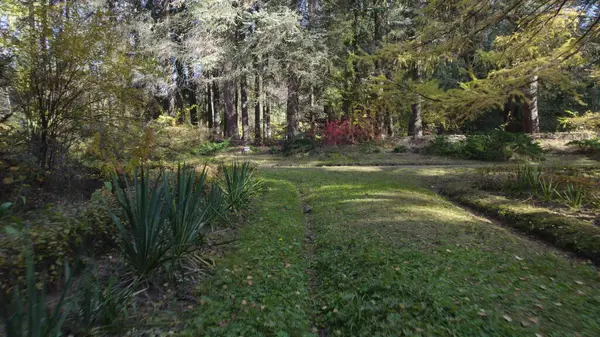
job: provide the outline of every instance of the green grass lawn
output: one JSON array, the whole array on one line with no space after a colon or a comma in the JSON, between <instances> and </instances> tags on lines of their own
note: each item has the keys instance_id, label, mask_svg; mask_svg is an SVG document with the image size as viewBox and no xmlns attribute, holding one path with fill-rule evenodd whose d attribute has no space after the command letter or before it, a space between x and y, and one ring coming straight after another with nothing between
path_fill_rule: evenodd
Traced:
<instances>
[{"instance_id":1,"label":"green grass lawn","mask_svg":"<svg viewBox=\"0 0 600 337\"><path fill-rule=\"evenodd\" d=\"M586 263L565 257L563 253L518 236L502 228L475 217L421 186L428 173L412 168L324 167L320 168L278 168L262 170L270 188L256 204L256 213L240 230L240 245L220 266L213 280L199 288L204 302L198 312L193 335L264 336L546 336L600 336L600 280L596 268ZM303 216L301 212L304 202L312 207L312 213ZM308 232L314 240L314 245L303 238Z\"/></svg>"}]
</instances>

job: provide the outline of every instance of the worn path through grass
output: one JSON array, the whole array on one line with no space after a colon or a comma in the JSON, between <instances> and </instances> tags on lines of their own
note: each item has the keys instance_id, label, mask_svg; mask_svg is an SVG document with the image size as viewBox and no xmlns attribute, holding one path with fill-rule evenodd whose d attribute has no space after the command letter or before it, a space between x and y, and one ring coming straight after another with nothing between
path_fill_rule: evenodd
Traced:
<instances>
[{"instance_id":1,"label":"worn path through grass","mask_svg":"<svg viewBox=\"0 0 600 337\"><path fill-rule=\"evenodd\" d=\"M217 275L215 286L202 295L206 302L199 314L197 334L239 336L294 336L309 335L332 336L600 336L600 283L597 270L589 264L567 258L562 254L479 219L421 186L419 170L367 167L332 167L328 168L264 169L262 174L269 179L270 189L257 204L257 213L241 231L240 246ZM312 212L303 217L301 213L303 201L312 207ZM257 308L248 308L248 300L243 305L239 296L252 299ZM252 273L254 282L248 286L247 273ZM230 282L223 292L223 280Z\"/></svg>"}]
</instances>

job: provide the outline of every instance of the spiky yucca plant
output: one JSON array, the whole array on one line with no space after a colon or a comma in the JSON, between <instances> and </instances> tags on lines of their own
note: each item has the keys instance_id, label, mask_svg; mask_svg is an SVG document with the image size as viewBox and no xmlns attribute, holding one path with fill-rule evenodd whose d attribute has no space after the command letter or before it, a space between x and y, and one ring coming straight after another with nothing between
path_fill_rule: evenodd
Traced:
<instances>
[{"instance_id":1,"label":"spiky yucca plant","mask_svg":"<svg viewBox=\"0 0 600 337\"><path fill-rule=\"evenodd\" d=\"M49 309L47 299L46 284L43 280L41 283L41 289L38 289L38 281L35 274L33 254L29 249L26 253L26 289L24 293L17 287L5 295L0 296L0 319L4 327L6 337L57 337L62 335L62 328L65 319L69 311L69 303L66 296L69 290L72 278L68 264L65 265L65 283L64 288L59 299L53 307Z\"/></svg>"},{"instance_id":2,"label":"spiky yucca plant","mask_svg":"<svg viewBox=\"0 0 600 337\"><path fill-rule=\"evenodd\" d=\"M171 229L173 254L177 257L181 257L200 241L202 233L209 220L209 215L203 194L207 175L205 167L198 177L193 167L179 165L176 172L164 174L164 181L166 212L168 222Z\"/></svg>"},{"instance_id":3,"label":"spiky yucca plant","mask_svg":"<svg viewBox=\"0 0 600 337\"><path fill-rule=\"evenodd\" d=\"M222 177L224 186L225 197L230 209L233 211L239 211L248 205L252 196L258 192L262 186L262 182L256 177L256 168L249 162L245 162L241 164L235 162L230 166L221 164Z\"/></svg>"},{"instance_id":4,"label":"spiky yucca plant","mask_svg":"<svg viewBox=\"0 0 600 337\"><path fill-rule=\"evenodd\" d=\"M173 240L168 239L169 234L166 230L168 217L165 208L165 188L160 182L160 175L156 180L151 188L148 175L142 167L139 176L136 168L133 177L133 187L125 180L125 187L120 185L116 175L112 175L115 188L117 199L125 214L127 224L123 223L115 214L111 214L121 236L121 244L125 259L136 272L138 276L145 277L149 276L165 263L174 258L169 252L173 245Z\"/></svg>"}]
</instances>

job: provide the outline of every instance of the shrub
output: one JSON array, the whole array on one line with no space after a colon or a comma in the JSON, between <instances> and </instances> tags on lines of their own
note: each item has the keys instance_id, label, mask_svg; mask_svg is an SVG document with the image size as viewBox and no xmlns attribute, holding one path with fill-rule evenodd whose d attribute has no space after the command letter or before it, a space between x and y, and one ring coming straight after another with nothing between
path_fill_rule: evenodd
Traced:
<instances>
[{"instance_id":1,"label":"shrub","mask_svg":"<svg viewBox=\"0 0 600 337\"><path fill-rule=\"evenodd\" d=\"M375 143L371 142L365 142L360 145L360 152L364 154L372 154L381 153L381 150Z\"/></svg>"},{"instance_id":2,"label":"shrub","mask_svg":"<svg viewBox=\"0 0 600 337\"><path fill-rule=\"evenodd\" d=\"M214 141L202 143L201 145L196 148L192 150L192 154L199 155L207 156L216 154L217 153L224 150L230 146L230 142L229 140L225 140L221 142L214 142Z\"/></svg>"},{"instance_id":3,"label":"shrub","mask_svg":"<svg viewBox=\"0 0 600 337\"><path fill-rule=\"evenodd\" d=\"M14 204L10 202L6 202L1 204L0 205L0 219L1 219L7 215L8 215L13 205Z\"/></svg>"},{"instance_id":4,"label":"shrub","mask_svg":"<svg viewBox=\"0 0 600 337\"><path fill-rule=\"evenodd\" d=\"M600 156L600 138L594 138L596 139L579 140L575 140L568 143L566 144L568 145L575 146L578 148L579 152L594 156Z\"/></svg>"},{"instance_id":5,"label":"shrub","mask_svg":"<svg viewBox=\"0 0 600 337\"><path fill-rule=\"evenodd\" d=\"M458 153L456 144L449 141L447 137L441 136L436 136L436 138L427 146L422 149L427 154L443 156L456 156Z\"/></svg>"},{"instance_id":6,"label":"shrub","mask_svg":"<svg viewBox=\"0 0 600 337\"><path fill-rule=\"evenodd\" d=\"M27 218L10 217L12 231L18 231L18 235L0 237L0 291L6 290L13 286L25 275L26 267L26 247L31 246L36 253L35 266L36 270L47 274L47 283L53 284L61 280L62 276L60 272L64 265L64 258L72 261L74 266L83 263L81 256L86 254L94 255L105 251L116 244L116 229L113 224L107 204L104 200L111 200L108 193L103 201L93 200L84 204L79 204L68 206L50 206L43 210L26 214Z\"/></svg>"},{"instance_id":7,"label":"shrub","mask_svg":"<svg viewBox=\"0 0 600 337\"><path fill-rule=\"evenodd\" d=\"M262 182L256 178L255 171L257 169L248 162L245 162L239 165L236 161L232 166L224 165L221 166L225 196L227 203L232 211L238 211L247 206L252 196L259 192L262 186Z\"/></svg>"},{"instance_id":8,"label":"shrub","mask_svg":"<svg viewBox=\"0 0 600 337\"><path fill-rule=\"evenodd\" d=\"M406 146L402 145L397 145L393 150L394 153L404 153L408 152L408 148Z\"/></svg>"},{"instance_id":9,"label":"shrub","mask_svg":"<svg viewBox=\"0 0 600 337\"><path fill-rule=\"evenodd\" d=\"M55 303L52 308L48 308L46 285L45 281L38 282L34 270L35 266L34 262L33 253L28 249L26 255L26 287L24 297L18 286L14 288L7 294L0 292L0 318L4 327L6 337L56 337L61 335L61 330L65 319L67 315L67 294L72 278L68 265L65 266L65 286L58 299ZM37 288L41 282L41 289Z\"/></svg>"},{"instance_id":10,"label":"shrub","mask_svg":"<svg viewBox=\"0 0 600 337\"><path fill-rule=\"evenodd\" d=\"M534 160L541 160L543 157L543 150L529 135L508 133L508 132L497 130L488 134L476 135L468 135L465 140L455 143L451 143L446 137L440 136L436 137L432 143L425 148L425 152L430 154L446 156L454 156L466 159L489 161L506 161L512 158L516 154L530 158Z\"/></svg>"},{"instance_id":11,"label":"shrub","mask_svg":"<svg viewBox=\"0 0 600 337\"><path fill-rule=\"evenodd\" d=\"M313 151L317 149L318 145L316 141L311 137L304 133L302 133L297 136L291 139L285 141L282 149L282 153L287 156L304 153L308 153Z\"/></svg>"}]
</instances>

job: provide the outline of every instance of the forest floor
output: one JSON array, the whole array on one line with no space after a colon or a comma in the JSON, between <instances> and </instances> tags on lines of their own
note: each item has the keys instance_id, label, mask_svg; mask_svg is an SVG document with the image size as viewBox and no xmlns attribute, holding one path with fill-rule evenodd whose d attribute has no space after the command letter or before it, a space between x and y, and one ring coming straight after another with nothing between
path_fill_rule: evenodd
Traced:
<instances>
[{"instance_id":1,"label":"forest floor","mask_svg":"<svg viewBox=\"0 0 600 337\"><path fill-rule=\"evenodd\" d=\"M408 167L279 167L275 165L263 165L261 171L268 189L255 204L255 212L239 230L238 246L218 266L215 276L200 287L201 305L189 331L190 335L227 336L435 336L600 336L600 275L593 265L515 233L460 208L430 190L431 177L442 174L452 174L453 170Z\"/></svg>"}]
</instances>

